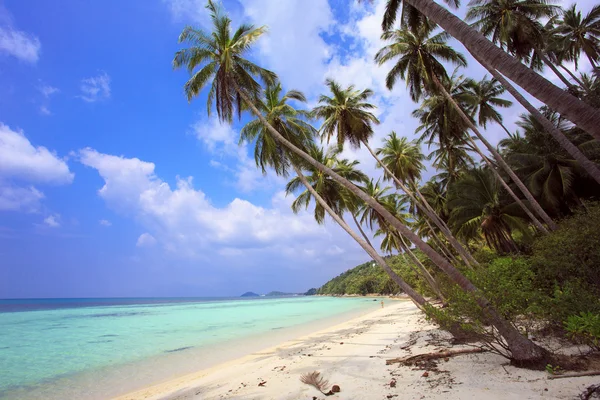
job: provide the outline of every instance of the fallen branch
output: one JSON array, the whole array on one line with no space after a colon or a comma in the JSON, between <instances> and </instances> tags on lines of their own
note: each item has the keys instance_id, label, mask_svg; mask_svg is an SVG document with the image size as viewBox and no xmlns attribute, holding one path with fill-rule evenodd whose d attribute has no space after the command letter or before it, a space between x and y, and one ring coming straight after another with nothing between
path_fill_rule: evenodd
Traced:
<instances>
[{"instance_id":1,"label":"fallen branch","mask_svg":"<svg viewBox=\"0 0 600 400\"><path fill-rule=\"evenodd\" d=\"M576 377L593 376L600 375L600 371L584 371L586 372L565 373L564 374L552 375L548 376L548 379L556 379L567 378Z\"/></svg>"},{"instance_id":2,"label":"fallen branch","mask_svg":"<svg viewBox=\"0 0 600 400\"><path fill-rule=\"evenodd\" d=\"M386 360L386 365L398 363L403 364L410 364L421 361L425 361L451 357L463 354L468 354L486 352L487 350L480 348L468 348L470 349L451 350L447 350L435 353L429 353L416 355L408 357L390 359Z\"/></svg>"}]
</instances>

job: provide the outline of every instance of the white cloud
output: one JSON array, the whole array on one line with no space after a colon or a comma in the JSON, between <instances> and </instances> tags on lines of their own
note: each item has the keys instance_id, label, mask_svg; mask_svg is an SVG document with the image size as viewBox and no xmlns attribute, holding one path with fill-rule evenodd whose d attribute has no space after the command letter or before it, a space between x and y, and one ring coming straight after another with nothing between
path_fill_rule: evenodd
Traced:
<instances>
[{"instance_id":1,"label":"white cloud","mask_svg":"<svg viewBox=\"0 0 600 400\"><path fill-rule=\"evenodd\" d=\"M245 0L243 4L245 15L258 26L267 25L269 29L268 34L258 42L259 55L261 59L261 64L277 73L286 87L305 91L310 94L322 84L327 62L332 55L332 48L321 35L331 30L335 22L334 16L327 0L290 0L282 1L260 0Z\"/></svg>"},{"instance_id":2,"label":"white cloud","mask_svg":"<svg viewBox=\"0 0 600 400\"><path fill-rule=\"evenodd\" d=\"M41 44L38 38L28 33L17 30L9 26L0 26L0 53L5 53L18 59L30 63L35 63L38 61L41 48Z\"/></svg>"},{"instance_id":3,"label":"white cloud","mask_svg":"<svg viewBox=\"0 0 600 400\"><path fill-rule=\"evenodd\" d=\"M56 214L52 214L54 215L49 215L49 216L45 218L43 222L49 227L53 228L57 228L61 225L59 221L60 219L60 215Z\"/></svg>"},{"instance_id":4,"label":"white cloud","mask_svg":"<svg viewBox=\"0 0 600 400\"><path fill-rule=\"evenodd\" d=\"M42 85L38 87L38 89L42 95L46 98L49 98L50 96L59 92L59 89L50 85L42 84Z\"/></svg>"},{"instance_id":5,"label":"white cloud","mask_svg":"<svg viewBox=\"0 0 600 400\"><path fill-rule=\"evenodd\" d=\"M42 105L39 110L42 115L46 115L47 116L52 115L52 113L46 106Z\"/></svg>"},{"instance_id":6,"label":"white cloud","mask_svg":"<svg viewBox=\"0 0 600 400\"><path fill-rule=\"evenodd\" d=\"M133 216L166 251L185 257L197 257L221 251L233 257L237 253L226 249L244 249L245 255L248 251L291 256L303 248L329 249L342 248L348 250L348 237L331 234L338 231L336 227L326 229L316 224L310 212L303 212L298 215L292 213L290 207L293 198L285 196L284 192L277 192L272 198L270 207L262 207L236 197L226 206L216 207L201 190L193 189L192 178L178 179L174 188L154 174L154 164L137 159L104 154L88 148L80 151L80 160L83 164L96 169L105 182L103 187L98 192L110 207L128 216ZM137 239L143 243L148 239Z\"/></svg>"},{"instance_id":7,"label":"white cloud","mask_svg":"<svg viewBox=\"0 0 600 400\"><path fill-rule=\"evenodd\" d=\"M11 130L7 125L0 123L0 178L7 178L18 179L29 182L35 182L57 184L64 184L72 182L74 174L70 172L66 163L55 154L42 146L35 147L31 143L25 136L23 132Z\"/></svg>"},{"instance_id":8,"label":"white cloud","mask_svg":"<svg viewBox=\"0 0 600 400\"><path fill-rule=\"evenodd\" d=\"M87 102L94 102L110 98L111 92L110 84L111 80L109 75L105 72L102 72L98 75L93 77L82 79L80 87L81 93L79 97L83 100Z\"/></svg>"},{"instance_id":9,"label":"white cloud","mask_svg":"<svg viewBox=\"0 0 600 400\"><path fill-rule=\"evenodd\" d=\"M32 186L26 187L20 187L5 183L3 184L0 180L0 211L10 211L37 212L40 207L40 202L44 197L43 193Z\"/></svg>"},{"instance_id":10,"label":"white cloud","mask_svg":"<svg viewBox=\"0 0 600 400\"><path fill-rule=\"evenodd\" d=\"M136 243L137 248L138 247L150 247L155 245L157 241L156 240L151 234L147 233L142 233L139 237Z\"/></svg>"},{"instance_id":11,"label":"white cloud","mask_svg":"<svg viewBox=\"0 0 600 400\"><path fill-rule=\"evenodd\" d=\"M172 16L176 21L187 20L193 21L195 23L203 25L207 25L210 21L208 13L205 7L206 5L206 0L162 0L167 5Z\"/></svg>"},{"instance_id":12,"label":"white cloud","mask_svg":"<svg viewBox=\"0 0 600 400\"><path fill-rule=\"evenodd\" d=\"M242 192L246 193L271 187L277 184L281 186L282 180L273 174L263 175L261 171L257 168L254 159L248 156L249 148L247 144L238 145L239 134L228 124L223 124L215 117L211 117L208 121L204 119L199 120L191 126L192 132L197 139L201 142L210 153L220 160L212 159L208 162L210 166L233 175L234 180L232 184L235 188Z\"/></svg>"},{"instance_id":13,"label":"white cloud","mask_svg":"<svg viewBox=\"0 0 600 400\"><path fill-rule=\"evenodd\" d=\"M105 219L101 219L99 222L99 224L106 227L110 227L112 224L111 222Z\"/></svg>"}]
</instances>

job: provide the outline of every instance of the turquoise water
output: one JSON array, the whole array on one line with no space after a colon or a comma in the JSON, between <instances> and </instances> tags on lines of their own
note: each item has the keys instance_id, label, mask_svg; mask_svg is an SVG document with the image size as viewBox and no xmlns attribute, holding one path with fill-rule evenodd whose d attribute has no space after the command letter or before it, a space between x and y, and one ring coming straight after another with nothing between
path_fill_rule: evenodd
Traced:
<instances>
[{"instance_id":1,"label":"turquoise water","mask_svg":"<svg viewBox=\"0 0 600 400\"><path fill-rule=\"evenodd\" d=\"M146 299L110 300L59 300L30 302L0 301L0 395L16 390L23 395L28 387L34 387L85 372L143 361L150 358L193 349L197 351L221 343L317 320L339 314L373 307L372 300L359 298L298 297L291 298L239 300Z\"/></svg>"}]
</instances>

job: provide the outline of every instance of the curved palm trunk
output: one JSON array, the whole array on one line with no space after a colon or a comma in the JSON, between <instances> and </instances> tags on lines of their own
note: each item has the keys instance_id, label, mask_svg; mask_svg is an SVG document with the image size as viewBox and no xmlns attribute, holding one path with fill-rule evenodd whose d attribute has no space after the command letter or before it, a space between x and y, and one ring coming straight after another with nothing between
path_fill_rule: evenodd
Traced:
<instances>
[{"instance_id":1,"label":"curved palm trunk","mask_svg":"<svg viewBox=\"0 0 600 400\"><path fill-rule=\"evenodd\" d=\"M527 188L514 172L503 159L497 151L481 133L477 127L472 123L470 119L434 75L434 80L438 89L442 92L444 96L453 106L463 120L467 125L475 134L479 140L483 143L493 156L494 158L511 179L517 186L529 202L534 211L541 217L551 230L557 229L557 226L554 222L543 209Z\"/></svg>"},{"instance_id":2,"label":"curved palm trunk","mask_svg":"<svg viewBox=\"0 0 600 400\"><path fill-rule=\"evenodd\" d=\"M340 226L367 252L383 269L400 288L408 295L418 308L423 310L426 304L427 306L427 301L390 268L385 261L372 246L354 232L348 224L337 214L330 207L325 201L314 189L306 179L298 167L294 165L294 169L297 175L300 180L315 199Z\"/></svg>"},{"instance_id":3,"label":"curved palm trunk","mask_svg":"<svg viewBox=\"0 0 600 400\"><path fill-rule=\"evenodd\" d=\"M436 244L439 247L439 251L449 260L456 263L458 261L452 253L442 241L436 234L428 219L426 217L425 220L431 234L431 238Z\"/></svg>"},{"instance_id":4,"label":"curved palm trunk","mask_svg":"<svg viewBox=\"0 0 600 400\"><path fill-rule=\"evenodd\" d=\"M494 69L480 60L478 60L506 89L522 106L536 118L544 128L586 171L594 180L600 184L600 169L595 163L590 160L557 128L535 107L528 101L518 91L504 76Z\"/></svg>"},{"instance_id":5,"label":"curved palm trunk","mask_svg":"<svg viewBox=\"0 0 600 400\"><path fill-rule=\"evenodd\" d=\"M357 219L354 213L351 213L353 219L362 236L369 246L374 248L372 244L365 233L361 225Z\"/></svg>"},{"instance_id":6,"label":"curved palm trunk","mask_svg":"<svg viewBox=\"0 0 600 400\"><path fill-rule=\"evenodd\" d=\"M566 87L570 89L574 88L574 85L563 75L560 72L541 50L536 49L536 51L538 55L541 59L553 72L566 86Z\"/></svg>"},{"instance_id":7,"label":"curved palm trunk","mask_svg":"<svg viewBox=\"0 0 600 400\"><path fill-rule=\"evenodd\" d=\"M497 122L510 137L511 133L502 122L497 121Z\"/></svg>"},{"instance_id":8,"label":"curved palm trunk","mask_svg":"<svg viewBox=\"0 0 600 400\"><path fill-rule=\"evenodd\" d=\"M510 323L503 318L483 295L480 290L457 269L397 219L384 207L351 182L338 174L330 168L316 161L306 153L295 146L269 124L245 92L238 87L237 82L232 81L236 90L251 110L267 128L276 140L292 152L303 159L309 164L330 177L366 203L376 211L404 236L413 243L458 285L465 291L473 294L476 301L486 315L491 324L495 327L505 340L515 362L521 364L537 364L544 361L547 357L547 352L524 336Z\"/></svg>"},{"instance_id":9,"label":"curved palm trunk","mask_svg":"<svg viewBox=\"0 0 600 400\"><path fill-rule=\"evenodd\" d=\"M507 183L506 183L493 164L487 157L479 148L472 138L470 136L469 139L470 143L473 148L482 158L486 164L494 173L496 177L503 187L515 201L524 211L528 216L536 227L539 230L545 234L549 233L545 226L537 219L529 209L514 192Z\"/></svg>"},{"instance_id":10,"label":"curved palm trunk","mask_svg":"<svg viewBox=\"0 0 600 400\"><path fill-rule=\"evenodd\" d=\"M409 4L413 6L423 14L438 25L466 47L469 52L482 58L489 65L493 65L499 71L540 101L561 114L585 131L600 140L600 113L595 109L567 92L556 86L496 46L486 38L482 34L433 0L404 0Z\"/></svg>"},{"instance_id":11,"label":"curved palm trunk","mask_svg":"<svg viewBox=\"0 0 600 400\"><path fill-rule=\"evenodd\" d=\"M575 82L582 86L584 85L582 81L572 72L561 63L559 66L561 68L568 73Z\"/></svg>"},{"instance_id":12,"label":"curved palm trunk","mask_svg":"<svg viewBox=\"0 0 600 400\"><path fill-rule=\"evenodd\" d=\"M405 242L402 236L398 235L401 242L402 250L404 250L403 256L406 252L417 267L421 274L425 279L428 283L431 288L438 298L444 303L446 303L446 298L442 293L438 283L432 275L420 261Z\"/></svg>"},{"instance_id":13,"label":"curved palm trunk","mask_svg":"<svg viewBox=\"0 0 600 400\"><path fill-rule=\"evenodd\" d=\"M431 209L427 201L423 197L423 204L415 197L411 190L406 187L387 167L384 163L381 162L366 140L362 142L377 162L393 180L411 199L436 225L448 239L451 244L456 250L467 266L471 267L471 263L477 263L472 257L453 236L449 229L445 225Z\"/></svg>"}]
</instances>

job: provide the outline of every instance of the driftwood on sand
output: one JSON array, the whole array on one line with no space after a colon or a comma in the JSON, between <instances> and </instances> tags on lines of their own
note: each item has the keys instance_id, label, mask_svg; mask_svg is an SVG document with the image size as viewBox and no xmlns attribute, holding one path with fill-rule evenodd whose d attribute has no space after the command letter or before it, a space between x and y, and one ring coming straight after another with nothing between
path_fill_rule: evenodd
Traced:
<instances>
[{"instance_id":1,"label":"driftwood on sand","mask_svg":"<svg viewBox=\"0 0 600 400\"><path fill-rule=\"evenodd\" d=\"M600 371L596 370L597 371L586 371L580 372L566 373L548 376L548 379L556 379L567 378L578 377L593 376L600 375Z\"/></svg>"},{"instance_id":2,"label":"driftwood on sand","mask_svg":"<svg viewBox=\"0 0 600 400\"><path fill-rule=\"evenodd\" d=\"M451 357L463 354L468 354L485 352L487 350L480 348L468 348L470 349L450 350L446 350L438 352L421 354L407 357L403 357L391 359L387 359L386 362L387 365L398 363L403 364L411 364L416 362L432 360Z\"/></svg>"}]
</instances>

